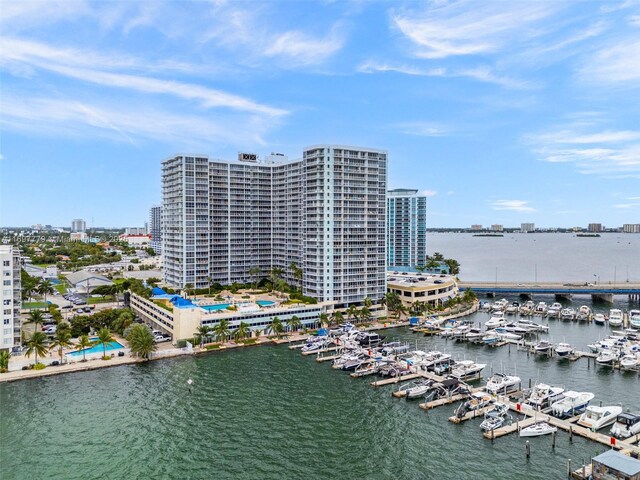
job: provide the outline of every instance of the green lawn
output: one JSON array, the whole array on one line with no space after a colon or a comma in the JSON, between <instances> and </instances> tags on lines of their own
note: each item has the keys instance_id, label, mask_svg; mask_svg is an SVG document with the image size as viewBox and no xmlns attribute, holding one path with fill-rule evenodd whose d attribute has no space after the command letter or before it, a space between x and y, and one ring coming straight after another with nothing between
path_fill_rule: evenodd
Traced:
<instances>
[{"instance_id":1,"label":"green lawn","mask_svg":"<svg viewBox=\"0 0 640 480\"><path fill-rule=\"evenodd\" d=\"M116 301L114 297L112 296L107 296L103 298L101 297L89 297L88 302L88 304L94 304L107 303L114 302Z\"/></svg>"},{"instance_id":2,"label":"green lawn","mask_svg":"<svg viewBox=\"0 0 640 480\"><path fill-rule=\"evenodd\" d=\"M22 308L29 309L48 308L49 304L48 302L26 302L22 304Z\"/></svg>"},{"instance_id":3,"label":"green lawn","mask_svg":"<svg viewBox=\"0 0 640 480\"><path fill-rule=\"evenodd\" d=\"M65 284L62 283L54 285L54 288L62 295L63 295L67 292L67 288Z\"/></svg>"}]
</instances>

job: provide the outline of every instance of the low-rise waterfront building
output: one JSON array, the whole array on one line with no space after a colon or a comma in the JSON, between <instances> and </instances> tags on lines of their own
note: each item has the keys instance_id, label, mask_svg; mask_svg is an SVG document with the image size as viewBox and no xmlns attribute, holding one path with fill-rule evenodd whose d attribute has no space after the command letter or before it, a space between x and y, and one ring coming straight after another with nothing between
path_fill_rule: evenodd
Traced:
<instances>
[{"instance_id":1,"label":"low-rise waterfront building","mask_svg":"<svg viewBox=\"0 0 640 480\"><path fill-rule=\"evenodd\" d=\"M611 449L593 458L592 459L592 476L593 480L640 480L640 461L631 457Z\"/></svg>"},{"instance_id":2,"label":"low-rise waterfront building","mask_svg":"<svg viewBox=\"0 0 640 480\"><path fill-rule=\"evenodd\" d=\"M505 229L504 228L502 224L495 224L491 225L491 230L497 232L501 232Z\"/></svg>"},{"instance_id":3,"label":"low-rise waterfront building","mask_svg":"<svg viewBox=\"0 0 640 480\"><path fill-rule=\"evenodd\" d=\"M85 292L89 293L94 289L100 286L104 286L113 285L112 281L105 277L96 273L85 270L82 270L70 273L66 275L65 279L70 286L81 292Z\"/></svg>"},{"instance_id":4,"label":"low-rise waterfront building","mask_svg":"<svg viewBox=\"0 0 640 480\"><path fill-rule=\"evenodd\" d=\"M15 346L19 346L21 342L21 325L20 312L22 300L20 250L11 245L0 245L0 270L2 277L2 285L0 291L0 302L2 306L2 324L0 332L0 350L7 349Z\"/></svg>"},{"instance_id":5,"label":"low-rise waterfront building","mask_svg":"<svg viewBox=\"0 0 640 480\"><path fill-rule=\"evenodd\" d=\"M148 247L151 241L151 236L147 234L123 234L119 236L119 240L127 242L127 244L133 247Z\"/></svg>"},{"instance_id":6,"label":"low-rise waterfront building","mask_svg":"<svg viewBox=\"0 0 640 480\"><path fill-rule=\"evenodd\" d=\"M219 302L207 305L185 299L178 295L167 294L160 289L154 289L154 295L149 299L133 293L130 294L129 305L136 315L149 325L172 336L174 341L193 337L200 326L214 326L224 319L229 322L229 329L231 333L238 328L241 322L247 323L252 331L268 331L270 325L276 317L286 325L294 316L298 318L303 328L317 327L319 323L319 318L322 313L326 313L332 304L327 302L309 305L301 304L284 305L272 301L252 300L244 302ZM236 310L230 310L229 306Z\"/></svg>"},{"instance_id":7,"label":"low-rise waterfront building","mask_svg":"<svg viewBox=\"0 0 640 480\"><path fill-rule=\"evenodd\" d=\"M640 233L640 223L638 224L624 224L622 230L625 233Z\"/></svg>"},{"instance_id":8,"label":"low-rise waterfront building","mask_svg":"<svg viewBox=\"0 0 640 480\"><path fill-rule=\"evenodd\" d=\"M392 273L387 276L387 288L388 292L397 294L400 298L404 306L408 307L415 302L422 302L427 303L432 306L437 306L458 295L458 286L453 276L445 275L431 275L416 273L403 272L397 275Z\"/></svg>"}]
</instances>

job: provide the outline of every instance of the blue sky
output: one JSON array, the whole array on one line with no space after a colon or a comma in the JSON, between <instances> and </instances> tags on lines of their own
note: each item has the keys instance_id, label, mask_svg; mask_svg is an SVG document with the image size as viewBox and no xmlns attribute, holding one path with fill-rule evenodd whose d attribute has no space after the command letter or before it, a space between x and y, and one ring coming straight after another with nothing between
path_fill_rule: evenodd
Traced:
<instances>
[{"instance_id":1,"label":"blue sky","mask_svg":"<svg viewBox=\"0 0 640 480\"><path fill-rule=\"evenodd\" d=\"M120 2L50 1L3 1L0 11L2 198L0 225L69 224L72 218L84 218L94 226L136 226L147 220L149 206L160 201L160 161L177 152L197 152L220 158L235 158L239 150L264 155L277 151L298 158L304 146L323 142L368 146L389 150L389 187L414 187L429 194L430 227L533 223L539 226L568 226L599 222L609 226L640 222L640 2L585 2L345 2L152 1Z\"/></svg>"}]
</instances>

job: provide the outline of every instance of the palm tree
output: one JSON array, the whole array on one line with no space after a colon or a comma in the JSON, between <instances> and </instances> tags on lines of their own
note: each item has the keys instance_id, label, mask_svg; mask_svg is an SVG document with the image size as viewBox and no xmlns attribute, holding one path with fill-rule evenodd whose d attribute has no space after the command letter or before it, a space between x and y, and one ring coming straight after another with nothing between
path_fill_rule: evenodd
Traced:
<instances>
[{"instance_id":1,"label":"palm tree","mask_svg":"<svg viewBox=\"0 0 640 480\"><path fill-rule=\"evenodd\" d=\"M371 319L372 315L369 309L366 306L361 309L359 314L362 321L366 323L367 321Z\"/></svg>"},{"instance_id":2,"label":"palm tree","mask_svg":"<svg viewBox=\"0 0 640 480\"><path fill-rule=\"evenodd\" d=\"M146 325L138 324L132 326L127 337L131 353L141 358L149 359L152 352L157 351L157 344L156 344L152 333Z\"/></svg>"},{"instance_id":3,"label":"palm tree","mask_svg":"<svg viewBox=\"0 0 640 480\"><path fill-rule=\"evenodd\" d=\"M251 333L249 326L250 325L242 321L234 333L234 340L237 341L241 340L248 337Z\"/></svg>"},{"instance_id":4,"label":"palm tree","mask_svg":"<svg viewBox=\"0 0 640 480\"><path fill-rule=\"evenodd\" d=\"M41 295L43 295L45 303L47 300L47 294L53 294L54 292L53 286L49 280L45 279L41 280L37 287L36 291Z\"/></svg>"},{"instance_id":5,"label":"palm tree","mask_svg":"<svg viewBox=\"0 0 640 480\"><path fill-rule=\"evenodd\" d=\"M11 354L8 350L4 350L0 352L0 372L6 371L8 370L9 362L11 355Z\"/></svg>"},{"instance_id":6,"label":"palm tree","mask_svg":"<svg viewBox=\"0 0 640 480\"><path fill-rule=\"evenodd\" d=\"M55 336L53 342L52 341L50 349L58 348L58 352L60 357L60 364L64 363L63 362L63 349L68 348L72 345L70 341L71 335L68 328L57 328Z\"/></svg>"},{"instance_id":7,"label":"palm tree","mask_svg":"<svg viewBox=\"0 0 640 480\"><path fill-rule=\"evenodd\" d=\"M190 292L193 288L193 284L189 283L188 283L184 285L184 288L183 288L186 293L186 297L189 298L189 294Z\"/></svg>"},{"instance_id":8,"label":"palm tree","mask_svg":"<svg viewBox=\"0 0 640 480\"><path fill-rule=\"evenodd\" d=\"M117 319L115 323L115 330L121 334L130 326L131 326L134 321L135 317L133 313L129 310L124 310L119 314Z\"/></svg>"},{"instance_id":9,"label":"palm tree","mask_svg":"<svg viewBox=\"0 0 640 480\"><path fill-rule=\"evenodd\" d=\"M344 321L344 317L342 313L343 312L337 311L335 312L334 312L332 316L332 320L334 324L339 324L343 322Z\"/></svg>"},{"instance_id":10,"label":"palm tree","mask_svg":"<svg viewBox=\"0 0 640 480\"><path fill-rule=\"evenodd\" d=\"M221 319L218 324L213 327L213 331L215 335L216 340L220 342L224 342L229 336L229 322L225 319Z\"/></svg>"},{"instance_id":11,"label":"palm tree","mask_svg":"<svg viewBox=\"0 0 640 480\"><path fill-rule=\"evenodd\" d=\"M350 305L347 310L347 314L349 318L354 319L357 324L358 318L358 310L356 306L354 305Z\"/></svg>"},{"instance_id":12,"label":"palm tree","mask_svg":"<svg viewBox=\"0 0 640 480\"><path fill-rule=\"evenodd\" d=\"M86 360L86 349L87 349L93 345L88 335L87 336L86 334L79 337L78 342L76 345L76 350L80 351L81 349L83 353L83 362L87 361Z\"/></svg>"},{"instance_id":13,"label":"palm tree","mask_svg":"<svg viewBox=\"0 0 640 480\"><path fill-rule=\"evenodd\" d=\"M211 296L211 291L212 281L211 277L207 277L208 291L208 295Z\"/></svg>"},{"instance_id":14,"label":"palm tree","mask_svg":"<svg viewBox=\"0 0 640 480\"><path fill-rule=\"evenodd\" d=\"M197 335L200 339L200 344L201 348L202 348L205 342L205 340L208 336L212 329L210 326L206 325L202 325L197 328Z\"/></svg>"},{"instance_id":15,"label":"palm tree","mask_svg":"<svg viewBox=\"0 0 640 480\"><path fill-rule=\"evenodd\" d=\"M112 335L110 330L106 327L102 327L98 332L96 344L103 346L103 359L106 358L106 345L110 343L115 341L115 339Z\"/></svg>"},{"instance_id":16,"label":"palm tree","mask_svg":"<svg viewBox=\"0 0 640 480\"><path fill-rule=\"evenodd\" d=\"M34 323L37 331L37 327L39 323L40 324L44 321L44 317L42 311L38 310L31 310L28 315L29 321Z\"/></svg>"},{"instance_id":17,"label":"palm tree","mask_svg":"<svg viewBox=\"0 0 640 480\"><path fill-rule=\"evenodd\" d=\"M273 318L269 328L278 338L280 338L280 334L284 331L284 327L281 320L280 320L277 316Z\"/></svg>"},{"instance_id":18,"label":"palm tree","mask_svg":"<svg viewBox=\"0 0 640 480\"><path fill-rule=\"evenodd\" d=\"M281 275L283 274L283 270L275 267L271 269L270 274L270 279L272 283L272 291L282 286L281 284L282 280Z\"/></svg>"},{"instance_id":19,"label":"palm tree","mask_svg":"<svg viewBox=\"0 0 640 480\"><path fill-rule=\"evenodd\" d=\"M252 282L254 291L255 290L257 290L257 283L256 279L261 275L262 271L259 267L255 266L252 266L248 271L248 273Z\"/></svg>"},{"instance_id":20,"label":"palm tree","mask_svg":"<svg viewBox=\"0 0 640 480\"><path fill-rule=\"evenodd\" d=\"M329 324L329 318L328 314L323 312L319 316L320 327L328 326Z\"/></svg>"},{"instance_id":21,"label":"palm tree","mask_svg":"<svg viewBox=\"0 0 640 480\"><path fill-rule=\"evenodd\" d=\"M363 301L363 306L369 309L372 307L373 303L373 302L370 297L365 297Z\"/></svg>"},{"instance_id":22,"label":"palm tree","mask_svg":"<svg viewBox=\"0 0 640 480\"><path fill-rule=\"evenodd\" d=\"M302 290L302 288L303 270L297 266L295 262L291 262L290 267L290 268L292 272L292 276L298 283L300 290Z\"/></svg>"},{"instance_id":23,"label":"palm tree","mask_svg":"<svg viewBox=\"0 0 640 480\"><path fill-rule=\"evenodd\" d=\"M116 299L117 305L119 308L119 293L126 291L125 290L125 286L121 282L119 283L114 283L112 287L112 290L114 295Z\"/></svg>"},{"instance_id":24,"label":"palm tree","mask_svg":"<svg viewBox=\"0 0 640 480\"><path fill-rule=\"evenodd\" d=\"M291 331L297 331L298 329L302 324L302 323L299 318L295 315L294 314L288 322L287 321L288 326L293 330Z\"/></svg>"},{"instance_id":25,"label":"palm tree","mask_svg":"<svg viewBox=\"0 0 640 480\"><path fill-rule=\"evenodd\" d=\"M33 352L35 355L35 363L38 364L38 355L43 356L48 352L47 342L47 338L45 334L41 332L34 332L26 343L27 346L26 355L28 358Z\"/></svg>"}]
</instances>

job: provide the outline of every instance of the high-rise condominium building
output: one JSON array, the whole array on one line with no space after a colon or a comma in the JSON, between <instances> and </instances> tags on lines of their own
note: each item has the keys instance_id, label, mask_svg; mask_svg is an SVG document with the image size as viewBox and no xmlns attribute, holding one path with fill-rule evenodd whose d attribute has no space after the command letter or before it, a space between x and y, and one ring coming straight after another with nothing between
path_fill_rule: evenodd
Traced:
<instances>
[{"instance_id":1,"label":"high-rise condominium building","mask_svg":"<svg viewBox=\"0 0 640 480\"><path fill-rule=\"evenodd\" d=\"M161 225L161 221L162 207L158 205L150 207L149 226L149 233L151 237L150 247L158 254L162 252L161 244L162 240Z\"/></svg>"},{"instance_id":2,"label":"high-rise condominium building","mask_svg":"<svg viewBox=\"0 0 640 480\"><path fill-rule=\"evenodd\" d=\"M628 233L640 233L640 224L624 224L623 227L623 232Z\"/></svg>"},{"instance_id":3,"label":"high-rise condominium building","mask_svg":"<svg viewBox=\"0 0 640 480\"><path fill-rule=\"evenodd\" d=\"M587 228L588 232L598 233L602 232L603 229L602 224L598 223L589 223Z\"/></svg>"},{"instance_id":4,"label":"high-rise condominium building","mask_svg":"<svg viewBox=\"0 0 640 480\"><path fill-rule=\"evenodd\" d=\"M505 229L504 228L502 224L493 224L492 223L491 228L492 231L501 232Z\"/></svg>"},{"instance_id":5,"label":"high-rise condominium building","mask_svg":"<svg viewBox=\"0 0 640 480\"><path fill-rule=\"evenodd\" d=\"M86 222L82 219L76 219L72 220L71 228L71 232L85 232L86 230Z\"/></svg>"},{"instance_id":6,"label":"high-rise condominium building","mask_svg":"<svg viewBox=\"0 0 640 480\"><path fill-rule=\"evenodd\" d=\"M412 268L425 265L427 260L426 237L427 198L416 190L410 189L395 189L389 191L387 197L387 265L391 267L407 267Z\"/></svg>"},{"instance_id":7,"label":"high-rise condominium building","mask_svg":"<svg viewBox=\"0 0 640 480\"><path fill-rule=\"evenodd\" d=\"M202 155L178 155L163 161L162 249L164 257L164 280L171 285L182 287L187 284L202 288L213 282L224 284L247 282L267 276L272 269L280 269L285 280L302 288L303 293L323 301L334 301L338 306L362 302L365 296L378 301L386 292L385 270L386 260L385 225L387 171L387 153L380 150L332 145L319 145L304 149L302 159L290 161L283 155L273 154L260 162L255 154L240 153L237 161L214 160ZM291 267L293 262L302 272L301 280Z\"/></svg>"},{"instance_id":8,"label":"high-rise condominium building","mask_svg":"<svg viewBox=\"0 0 640 480\"><path fill-rule=\"evenodd\" d=\"M10 245L0 245L0 270L2 277L2 286L0 290L0 298L2 305L2 324L0 332L0 350L7 349L21 344L21 322L20 318L21 300L21 272L20 253L18 249Z\"/></svg>"},{"instance_id":9,"label":"high-rise condominium building","mask_svg":"<svg viewBox=\"0 0 640 480\"><path fill-rule=\"evenodd\" d=\"M525 233L534 232L535 230L535 224L533 223L521 223L520 233Z\"/></svg>"}]
</instances>

